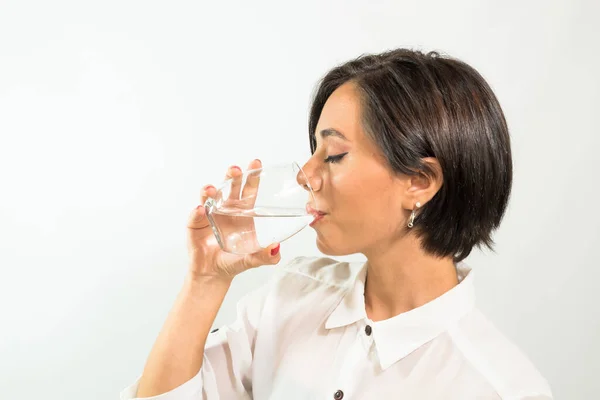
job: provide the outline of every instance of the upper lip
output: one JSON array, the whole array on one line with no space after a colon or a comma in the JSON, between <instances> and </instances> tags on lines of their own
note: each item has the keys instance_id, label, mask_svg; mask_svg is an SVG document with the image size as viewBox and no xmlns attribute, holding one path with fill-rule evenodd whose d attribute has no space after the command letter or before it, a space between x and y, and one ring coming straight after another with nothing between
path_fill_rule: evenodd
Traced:
<instances>
[{"instance_id":1,"label":"upper lip","mask_svg":"<svg viewBox=\"0 0 600 400\"><path fill-rule=\"evenodd\" d=\"M315 216L316 217L321 216L326 214L325 212L318 210L314 208L309 204L307 204L306 207L306 211L310 214Z\"/></svg>"}]
</instances>

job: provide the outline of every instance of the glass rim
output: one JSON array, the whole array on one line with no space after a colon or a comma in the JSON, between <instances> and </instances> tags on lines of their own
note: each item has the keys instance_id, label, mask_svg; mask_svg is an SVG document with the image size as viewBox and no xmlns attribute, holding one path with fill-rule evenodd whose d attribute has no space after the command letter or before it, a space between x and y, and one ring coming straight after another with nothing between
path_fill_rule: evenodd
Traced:
<instances>
[{"instance_id":1,"label":"glass rim","mask_svg":"<svg viewBox=\"0 0 600 400\"><path fill-rule=\"evenodd\" d=\"M312 198L314 204L313 208L318 209L317 204L316 198L314 194L314 190L311 185L309 180L305 172L302 168L297 161L293 161L285 163L269 164L260 168L257 168L250 170L243 171L242 177L247 175L252 172L261 171L264 169L277 168L285 167L291 165L296 168L302 175L307 186L309 190L308 192ZM219 191L231 184L234 178L229 178L222 182L216 189Z\"/></svg>"}]
</instances>

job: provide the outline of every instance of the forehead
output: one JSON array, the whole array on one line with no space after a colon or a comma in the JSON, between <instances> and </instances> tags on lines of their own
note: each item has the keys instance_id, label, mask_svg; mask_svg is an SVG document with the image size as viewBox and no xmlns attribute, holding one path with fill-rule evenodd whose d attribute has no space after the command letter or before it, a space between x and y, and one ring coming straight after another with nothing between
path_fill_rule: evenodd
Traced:
<instances>
[{"instance_id":1,"label":"forehead","mask_svg":"<svg viewBox=\"0 0 600 400\"><path fill-rule=\"evenodd\" d=\"M345 135L347 139L351 141L359 139L362 134L360 119L360 100L355 86L352 82L347 82L335 90L330 96L326 102L321 113L317 127L316 134L317 141L321 140L319 132L324 129L336 129Z\"/></svg>"}]
</instances>

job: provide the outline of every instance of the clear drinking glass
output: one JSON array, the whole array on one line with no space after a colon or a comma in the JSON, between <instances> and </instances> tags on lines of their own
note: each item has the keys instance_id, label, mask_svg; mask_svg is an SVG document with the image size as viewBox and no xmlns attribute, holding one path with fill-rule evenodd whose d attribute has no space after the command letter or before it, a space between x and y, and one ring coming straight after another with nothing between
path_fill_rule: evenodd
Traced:
<instances>
[{"instance_id":1,"label":"clear drinking glass","mask_svg":"<svg viewBox=\"0 0 600 400\"><path fill-rule=\"evenodd\" d=\"M208 198L205 204L206 214L215 236L221 248L227 252L240 255L253 253L275 242L282 242L300 231L313 221L314 217L307 209L307 204L317 210L314 195L304 172L297 162L286 164L245 171L240 177L227 180L218 188L214 198Z\"/></svg>"}]
</instances>

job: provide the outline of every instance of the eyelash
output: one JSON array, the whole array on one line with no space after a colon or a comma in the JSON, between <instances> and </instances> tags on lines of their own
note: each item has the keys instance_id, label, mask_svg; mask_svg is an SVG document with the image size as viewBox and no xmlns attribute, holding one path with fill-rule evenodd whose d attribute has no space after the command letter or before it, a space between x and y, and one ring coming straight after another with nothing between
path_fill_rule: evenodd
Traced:
<instances>
[{"instance_id":1,"label":"eyelash","mask_svg":"<svg viewBox=\"0 0 600 400\"><path fill-rule=\"evenodd\" d=\"M324 161L327 163L337 163L348 153L343 153L338 155L332 156L328 156Z\"/></svg>"}]
</instances>

